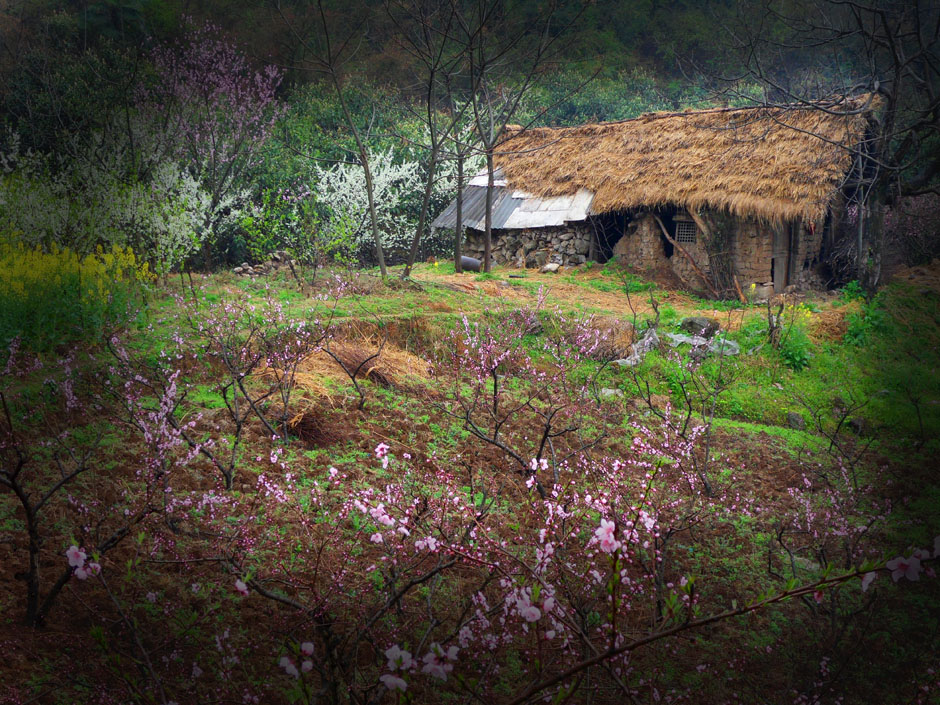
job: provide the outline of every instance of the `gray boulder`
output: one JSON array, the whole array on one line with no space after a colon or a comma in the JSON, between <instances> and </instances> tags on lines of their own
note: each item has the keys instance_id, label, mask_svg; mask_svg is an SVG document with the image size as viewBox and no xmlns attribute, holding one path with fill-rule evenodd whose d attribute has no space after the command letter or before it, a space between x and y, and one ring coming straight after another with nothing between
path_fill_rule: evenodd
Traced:
<instances>
[{"instance_id":1,"label":"gray boulder","mask_svg":"<svg viewBox=\"0 0 940 705\"><path fill-rule=\"evenodd\" d=\"M692 335L710 339L720 328L720 324L713 319L702 316L685 317L680 323L680 328L688 333Z\"/></svg>"},{"instance_id":2,"label":"gray boulder","mask_svg":"<svg viewBox=\"0 0 940 705\"><path fill-rule=\"evenodd\" d=\"M797 412L788 412L787 417L787 423L789 427L798 430L805 430L806 425L803 416Z\"/></svg>"}]
</instances>

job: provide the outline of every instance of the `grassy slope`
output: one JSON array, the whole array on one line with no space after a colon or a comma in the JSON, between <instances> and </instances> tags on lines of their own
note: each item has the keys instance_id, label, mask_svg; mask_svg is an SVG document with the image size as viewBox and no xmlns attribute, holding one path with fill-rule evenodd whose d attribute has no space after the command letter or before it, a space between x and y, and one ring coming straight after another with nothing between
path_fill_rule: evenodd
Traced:
<instances>
[{"instance_id":1,"label":"grassy slope","mask_svg":"<svg viewBox=\"0 0 940 705\"><path fill-rule=\"evenodd\" d=\"M886 468L897 509L882 544L896 552L940 533L940 498L932 463L940 448L940 391L935 371L940 363L936 292L925 293L896 283L872 307L831 298L810 303L803 352L811 353L807 367L795 372L784 356L767 346L754 353L703 366L705 380L730 375L731 381L715 405L712 473L767 510L755 517L731 512L702 544L677 547L688 551L687 568L707 578L717 605L730 598L744 582L755 592L780 586L766 571L768 550L780 559L773 541L773 509L787 505L787 487L796 487L813 467L853 461L861 478L874 477L876 468ZM662 331L673 330L684 315L713 315L747 351L763 342L764 308L722 306L628 282L629 298L615 269L595 267L558 275L525 272L522 279L508 278L509 271L456 277L445 266L421 265L414 274L417 285L384 286L365 275L357 285L362 294L338 302L337 323L350 336L366 339L383 325L397 349L428 359L440 354L442 337L463 315L475 320L488 310L534 304L544 286L548 307L642 323L652 316L651 296L658 304ZM471 441L460 424L434 410L441 382L422 377L381 386L366 382L366 411L356 412L354 391L337 369L320 389L297 395L312 423L300 424L284 459L304 481L323 477L330 465L354 474L361 487L382 483L383 472L366 468L375 442L388 441L397 453L446 460L457 455L499 465L499 456ZM756 614L727 629L747 628L738 648L759 665L754 648L769 649L762 667L779 670L781 659L792 659L800 670L798 642L809 653L826 653L847 637L832 626L805 634L806 613L793 606ZM293 316L324 309L324 302L299 294L288 282L253 280L222 274L204 281L203 301L279 299ZM639 376L650 384L653 405L682 405L679 365L665 352L651 354L639 369ZM33 658L11 660L21 682L34 681L33 694L51 681L63 658L44 634L21 641ZM930 591L904 603L904 613L892 609L892 597L878 607L879 625L888 636L912 631L931 620ZM156 298L146 314L152 330L138 333L132 341L140 354L154 358L164 346L177 305L168 293ZM666 680L712 691L715 697L767 687L768 680L742 678L703 680L682 660L667 666ZM648 405L636 399L636 379L613 365L602 372L601 386L624 389L623 410L628 419L649 415ZM196 367L186 372L195 387L189 401L209 415L222 406L211 369ZM265 440L250 434L235 492L244 499L252 494L255 476L267 467L250 459L268 453ZM81 607L69 593L56 615L56 628L72 634L80 645L88 636L83 620L70 617ZM17 641L24 639L12 619L19 608L16 582L4 589L5 633ZM703 662L721 663L726 646L718 629L696 645ZM927 648L936 635L928 631L881 657L909 658L912 649ZM209 624L176 626L180 634L197 642L212 630ZM111 463L128 463L127 450L112 433ZM18 524L14 507L3 504L3 529L15 532ZM604 450L614 454L623 448L628 431L615 432ZM858 406L847 418L860 420L858 433L840 421L839 407ZM206 619L217 625L234 606L222 601ZM789 411L801 413L808 425L804 431L787 427ZM149 575L169 593L180 589L171 578L155 572ZM864 673L865 656L846 661L846 673ZM98 664L100 678L113 678L114 669ZM217 580L210 570L184 580ZM800 577L811 578L814 568L801 564ZM18 562L23 557L10 548L6 560ZM263 677L267 663L258 663L255 677ZM279 529L289 533L296 528L285 522Z\"/></svg>"}]
</instances>

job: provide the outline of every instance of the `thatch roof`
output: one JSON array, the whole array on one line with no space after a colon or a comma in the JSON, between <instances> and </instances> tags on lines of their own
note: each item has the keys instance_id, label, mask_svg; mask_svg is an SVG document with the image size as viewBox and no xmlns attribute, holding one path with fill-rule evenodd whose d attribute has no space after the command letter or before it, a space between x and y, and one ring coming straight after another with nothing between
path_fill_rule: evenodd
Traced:
<instances>
[{"instance_id":1,"label":"thatch roof","mask_svg":"<svg viewBox=\"0 0 940 705\"><path fill-rule=\"evenodd\" d=\"M795 219L813 221L821 218L851 167L853 148L863 139L874 102L865 97L822 110L811 107L720 109L666 114L652 114L623 122L591 124L568 128L540 128L511 132L496 158L510 188L523 190L541 197L569 195L583 188L593 193L592 214L671 204L690 209L712 209L777 221Z\"/></svg>"}]
</instances>

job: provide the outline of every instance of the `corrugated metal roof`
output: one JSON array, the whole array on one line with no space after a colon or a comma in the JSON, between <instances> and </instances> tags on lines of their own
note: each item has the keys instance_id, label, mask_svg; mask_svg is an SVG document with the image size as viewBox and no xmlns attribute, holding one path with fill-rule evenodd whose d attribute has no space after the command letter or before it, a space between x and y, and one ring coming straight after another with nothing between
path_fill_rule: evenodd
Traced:
<instances>
[{"instance_id":1,"label":"corrugated metal roof","mask_svg":"<svg viewBox=\"0 0 940 705\"><path fill-rule=\"evenodd\" d=\"M592 192L582 189L572 195L541 198L523 191L506 188L498 170L494 175L496 184L503 184L493 188L492 227L512 229L545 227L562 225L566 222L584 220L588 216L593 196ZM474 177L464 189L462 214L463 226L483 231L485 225L486 177L485 172ZM453 228L456 224L456 201L453 201L432 223L431 228Z\"/></svg>"}]
</instances>

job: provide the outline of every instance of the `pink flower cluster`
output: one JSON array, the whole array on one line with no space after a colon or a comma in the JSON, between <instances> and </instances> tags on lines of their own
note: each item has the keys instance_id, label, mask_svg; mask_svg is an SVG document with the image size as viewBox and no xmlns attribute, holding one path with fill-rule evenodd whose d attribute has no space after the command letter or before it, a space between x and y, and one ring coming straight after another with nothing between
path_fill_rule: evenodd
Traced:
<instances>
[{"instance_id":1,"label":"pink flower cluster","mask_svg":"<svg viewBox=\"0 0 940 705\"><path fill-rule=\"evenodd\" d=\"M437 642L431 644L429 652L423 657L424 665L422 668L422 672L441 680L447 680L447 674L453 670L453 664L449 662L456 660L459 651L458 647L454 646L449 647L446 652L443 649Z\"/></svg>"},{"instance_id":2,"label":"pink flower cluster","mask_svg":"<svg viewBox=\"0 0 940 705\"><path fill-rule=\"evenodd\" d=\"M621 546L621 542L615 538L616 527L614 522L606 519L601 519L599 528L595 530L595 537L599 543L601 550L607 553L612 553L618 550Z\"/></svg>"},{"instance_id":3,"label":"pink flower cluster","mask_svg":"<svg viewBox=\"0 0 940 705\"><path fill-rule=\"evenodd\" d=\"M923 563L940 557L940 535L934 538L934 549L932 553L927 549L915 549L910 556L899 556L886 562L885 567L891 571L892 580L897 583L902 577L910 581L918 581L922 572L932 579L936 574L932 567L924 567ZM862 592L866 591L876 577L876 572L868 572L862 578L861 586Z\"/></svg>"},{"instance_id":4,"label":"pink flower cluster","mask_svg":"<svg viewBox=\"0 0 940 705\"><path fill-rule=\"evenodd\" d=\"M375 447L374 452L377 458L381 460L383 469L387 469L389 462L389 458L388 453L391 447L383 442L381 442Z\"/></svg>"},{"instance_id":5,"label":"pink flower cluster","mask_svg":"<svg viewBox=\"0 0 940 705\"><path fill-rule=\"evenodd\" d=\"M91 575L97 575L101 569L100 565L96 562L86 562L87 556L85 551L74 545L72 545L66 552L68 563L74 569L74 574L79 580L84 580Z\"/></svg>"},{"instance_id":6,"label":"pink flower cluster","mask_svg":"<svg viewBox=\"0 0 940 705\"><path fill-rule=\"evenodd\" d=\"M384 674L379 679L387 689L392 691L396 690L405 691L407 687L407 682L401 677L393 672L400 671L403 673L414 668L415 663L410 652L403 650L396 644L386 650L384 653L388 661L388 667L393 673Z\"/></svg>"},{"instance_id":7,"label":"pink flower cluster","mask_svg":"<svg viewBox=\"0 0 940 705\"><path fill-rule=\"evenodd\" d=\"M311 642L303 642L300 646L300 653L302 658L299 671L293 659L286 655L281 658L279 662L280 667L289 675L299 679L301 672L306 673L313 669L313 663L312 658L314 651L314 644Z\"/></svg>"}]
</instances>

